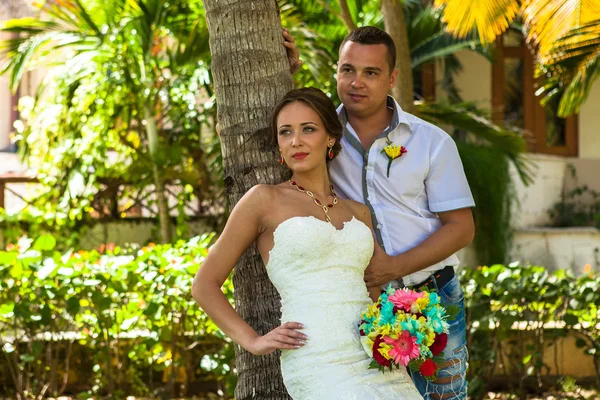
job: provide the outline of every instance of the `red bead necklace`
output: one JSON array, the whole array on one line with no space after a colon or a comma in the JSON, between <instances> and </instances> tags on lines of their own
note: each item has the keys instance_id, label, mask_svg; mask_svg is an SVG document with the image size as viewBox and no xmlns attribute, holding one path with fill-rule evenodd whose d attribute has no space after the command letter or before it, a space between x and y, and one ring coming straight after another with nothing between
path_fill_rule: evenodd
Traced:
<instances>
[{"instance_id":1,"label":"red bead necklace","mask_svg":"<svg viewBox=\"0 0 600 400\"><path fill-rule=\"evenodd\" d=\"M315 197L311 191L307 190L300 186L294 181L290 179L290 184L294 187L299 191L307 194L311 198L312 198L314 203L322 209L325 215L325 218L328 223L331 223L331 219L328 214L329 209L334 207L338 202L337 196L334 191L333 185L330 185L331 196L333 197L332 202L324 206L319 199Z\"/></svg>"}]
</instances>

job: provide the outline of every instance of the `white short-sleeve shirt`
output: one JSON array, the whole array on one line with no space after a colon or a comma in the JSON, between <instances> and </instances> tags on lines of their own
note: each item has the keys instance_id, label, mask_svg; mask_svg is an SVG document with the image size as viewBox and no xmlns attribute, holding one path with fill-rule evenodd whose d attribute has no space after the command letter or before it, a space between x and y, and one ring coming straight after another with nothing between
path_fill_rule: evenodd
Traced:
<instances>
[{"instance_id":1,"label":"white short-sleeve shirt","mask_svg":"<svg viewBox=\"0 0 600 400\"><path fill-rule=\"evenodd\" d=\"M388 106L394 110L392 121L367 150L363 148L354 129L347 121L346 112L342 104L338 109L338 114L344 128L341 153L330 164L331 178L339 196L366 204L370 210L376 237L379 243L389 255L396 255L415 247L440 227L441 223L436 213L475 206L454 139L441 129L410 114L404 112L393 98L388 97ZM410 286L417 284L428 278L432 272L439 270L448 265L457 266L459 261L455 254L438 263L403 278L403 285ZM389 175L387 176L388 158L382 150L389 142L406 147L407 152L392 162ZM393 286L402 286L400 282L393 281Z\"/></svg>"}]
</instances>

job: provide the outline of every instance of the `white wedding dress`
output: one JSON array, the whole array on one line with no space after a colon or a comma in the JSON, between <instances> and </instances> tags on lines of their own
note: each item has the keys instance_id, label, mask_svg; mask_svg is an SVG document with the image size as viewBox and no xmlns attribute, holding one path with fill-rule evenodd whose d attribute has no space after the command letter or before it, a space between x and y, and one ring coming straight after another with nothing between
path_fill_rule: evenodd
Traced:
<instances>
[{"instance_id":1,"label":"white wedding dress","mask_svg":"<svg viewBox=\"0 0 600 400\"><path fill-rule=\"evenodd\" d=\"M358 327L361 315L371 303L364 281L364 272L373 253L373 240L371 231L365 224L354 218L339 231L332 225L313 217L293 217L281 223L274 232L274 244L267 267L269 277L281 295L282 309L282 322L294 321L306 325L303 331L309 338L306 344L298 350L282 350L281 366L284 382L289 393L294 400L403 400L422 399L404 368L384 373L374 369L369 369L370 359L361 345Z\"/></svg>"}]
</instances>

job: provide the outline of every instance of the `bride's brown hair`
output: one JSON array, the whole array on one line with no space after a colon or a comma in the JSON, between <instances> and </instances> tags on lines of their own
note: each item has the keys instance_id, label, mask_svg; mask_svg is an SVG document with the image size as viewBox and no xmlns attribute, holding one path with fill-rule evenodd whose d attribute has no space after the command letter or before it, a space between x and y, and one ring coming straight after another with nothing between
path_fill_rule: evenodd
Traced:
<instances>
[{"instance_id":1,"label":"bride's brown hair","mask_svg":"<svg viewBox=\"0 0 600 400\"><path fill-rule=\"evenodd\" d=\"M277 126L277 119L280 112L287 105L297 102L302 102L314 110L320 117L329 136L336 139L332 149L334 154L334 158L338 155L341 149L341 141L343 128L339 120L336 109L331 99L323 92L319 89L310 87L295 89L290 90L281 100L274 109L272 113L270 127L273 141L276 145L278 133ZM329 157L326 154L326 160L330 161Z\"/></svg>"}]
</instances>

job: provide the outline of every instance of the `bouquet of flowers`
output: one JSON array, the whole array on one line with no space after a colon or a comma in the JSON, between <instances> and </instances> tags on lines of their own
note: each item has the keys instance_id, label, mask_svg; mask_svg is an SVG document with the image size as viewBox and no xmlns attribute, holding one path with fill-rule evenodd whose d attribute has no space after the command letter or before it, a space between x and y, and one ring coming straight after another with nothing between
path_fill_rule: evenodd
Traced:
<instances>
[{"instance_id":1,"label":"bouquet of flowers","mask_svg":"<svg viewBox=\"0 0 600 400\"><path fill-rule=\"evenodd\" d=\"M395 289L388 287L387 291L382 294L377 302L370 306L362 316L359 328L363 346L373 360L370 367L382 370L408 366L413 372L419 372L427 379L432 381L436 379L438 367L443 361L443 351L447 343L449 326L448 322L458 310L448 310L440 305L439 296L434 292L418 292L406 289Z\"/></svg>"}]
</instances>

